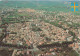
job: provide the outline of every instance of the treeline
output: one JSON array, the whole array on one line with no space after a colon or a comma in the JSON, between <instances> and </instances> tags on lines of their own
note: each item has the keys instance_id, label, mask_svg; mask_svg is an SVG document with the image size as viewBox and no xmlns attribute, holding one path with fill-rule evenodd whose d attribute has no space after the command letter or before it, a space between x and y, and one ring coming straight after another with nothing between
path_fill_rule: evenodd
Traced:
<instances>
[{"instance_id":1,"label":"treeline","mask_svg":"<svg viewBox=\"0 0 80 56\"><path fill-rule=\"evenodd\" d=\"M49 48L56 47L60 47L69 46L67 45L74 43L70 41L71 42L66 41L61 43L55 42L57 43L47 44L39 45L36 47L40 49L41 48Z\"/></svg>"},{"instance_id":2,"label":"treeline","mask_svg":"<svg viewBox=\"0 0 80 56\"><path fill-rule=\"evenodd\" d=\"M18 49L30 49L32 48L28 46L16 45L10 44L6 44L2 42L0 42L0 47L5 47Z\"/></svg>"}]
</instances>

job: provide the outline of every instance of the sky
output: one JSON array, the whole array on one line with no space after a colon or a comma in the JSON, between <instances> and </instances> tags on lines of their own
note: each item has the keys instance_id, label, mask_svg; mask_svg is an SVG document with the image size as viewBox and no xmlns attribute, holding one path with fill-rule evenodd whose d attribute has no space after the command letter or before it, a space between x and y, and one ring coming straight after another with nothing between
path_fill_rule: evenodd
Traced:
<instances>
[{"instance_id":1,"label":"sky","mask_svg":"<svg viewBox=\"0 0 80 56\"><path fill-rule=\"evenodd\" d=\"M80 0L7 0L7 1L80 1ZM2 1L6 1L6 0L2 0ZM0 0L1 1L1 0Z\"/></svg>"}]
</instances>

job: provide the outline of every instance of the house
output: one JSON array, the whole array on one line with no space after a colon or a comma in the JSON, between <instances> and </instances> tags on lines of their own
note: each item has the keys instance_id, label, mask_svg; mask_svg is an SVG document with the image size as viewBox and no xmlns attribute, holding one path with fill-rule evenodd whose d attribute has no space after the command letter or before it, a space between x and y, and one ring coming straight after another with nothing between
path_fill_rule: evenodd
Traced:
<instances>
[{"instance_id":1,"label":"house","mask_svg":"<svg viewBox=\"0 0 80 56\"><path fill-rule=\"evenodd\" d=\"M79 40L80 38L80 33L78 36Z\"/></svg>"}]
</instances>

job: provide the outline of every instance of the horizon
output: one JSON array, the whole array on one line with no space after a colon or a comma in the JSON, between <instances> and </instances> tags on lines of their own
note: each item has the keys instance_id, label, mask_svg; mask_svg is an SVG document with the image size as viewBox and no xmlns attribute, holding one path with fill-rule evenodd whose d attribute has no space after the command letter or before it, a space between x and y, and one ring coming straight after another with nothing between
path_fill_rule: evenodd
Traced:
<instances>
[{"instance_id":1,"label":"horizon","mask_svg":"<svg viewBox=\"0 0 80 56\"><path fill-rule=\"evenodd\" d=\"M80 0L0 0L1 1L80 1Z\"/></svg>"}]
</instances>

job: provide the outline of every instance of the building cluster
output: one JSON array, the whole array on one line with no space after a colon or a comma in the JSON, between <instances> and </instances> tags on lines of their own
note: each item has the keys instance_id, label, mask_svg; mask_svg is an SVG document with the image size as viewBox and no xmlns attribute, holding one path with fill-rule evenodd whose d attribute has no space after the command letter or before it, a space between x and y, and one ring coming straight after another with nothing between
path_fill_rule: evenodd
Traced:
<instances>
[{"instance_id":1,"label":"building cluster","mask_svg":"<svg viewBox=\"0 0 80 56\"><path fill-rule=\"evenodd\" d=\"M3 42L8 44L19 45L30 46L32 45L35 49L37 45L50 44L50 43L59 42L61 43L63 41L73 41L74 36L73 37L70 33L69 35L69 30L73 31L77 37L78 38L74 39L75 40L77 41L72 44L68 46L71 47L75 50L76 50L76 52L80 53L80 41L77 39L80 39L80 29L73 29L72 27L70 30L67 24L63 24L62 26L66 28L68 28L68 29L65 30L59 27L57 27L51 24L46 22L39 19L29 19L31 20L26 22L25 20L23 23L13 23L6 25L8 26L5 33L6 35L6 36L3 40ZM15 53L13 53L13 56L20 56L18 55L27 56L25 55L30 56L32 56L32 54L35 55L37 54L39 56L48 56L59 55L59 54L58 52L54 52L52 51L61 50L61 48L52 48L54 49L49 49L49 52L45 52L44 54L42 53L43 54L38 54L35 52L30 51L26 50L22 51L18 50L20 51L17 50L17 51L14 50ZM43 16L44 15L43 13L44 12L40 12L38 13L36 13L35 14L36 18L41 17L45 18L47 19L45 20L50 20L50 22L53 22L57 20L58 19L59 21L59 18L57 17L56 16L60 16L62 17L62 15L65 16L65 18L67 19L64 21L70 21L75 22L77 21L75 20L80 21L79 19L73 20L69 18L75 17L70 14L67 14L61 12L60 14L56 15L55 18L52 17L54 16L48 16L50 15L46 16L43 17ZM30 14L33 14L30 16L34 16L33 15L35 11L34 9L22 9L18 10L19 13L26 12L30 12ZM61 20L58 24L60 25L62 24L62 22ZM26 19L26 16L23 16L24 19ZM1 21L1 17L0 20L0 24L2 23ZM0 29L0 32L2 32L2 29ZM43 15L40 15L42 14L38 14L41 13L43 14ZM66 17L69 16L70 15L72 16L68 17ZM78 16L75 18L79 18ZM71 24L73 23L68 22ZM68 15L66 16L65 15Z\"/></svg>"},{"instance_id":2,"label":"building cluster","mask_svg":"<svg viewBox=\"0 0 80 56\"><path fill-rule=\"evenodd\" d=\"M60 41L58 42L65 41L72 41L73 36L72 36L68 33L69 32L58 27L52 25L48 23L46 23L43 21L39 22L38 20L33 20L33 22L18 23L11 24L10 23L7 29L7 35L5 39L3 39L3 43L4 42L12 44L16 44L25 45L23 44L29 45L34 44L34 45L47 43L47 42L46 38L51 39L49 42L50 43ZM38 30L40 29L36 30L35 30L37 27L41 29L41 31Z\"/></svg>"},{"instance_id":3,"label":"building cluster","mask_svg":"<svg viewBox=\"0 0 80 56\"><path fill-rule=\"evenodd\" d=\"M19 9L18 11L19 13L26 12L35 12L35 10L33 9L27 8L29 9Z\"/></svg>"}]
</instances>

